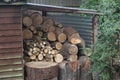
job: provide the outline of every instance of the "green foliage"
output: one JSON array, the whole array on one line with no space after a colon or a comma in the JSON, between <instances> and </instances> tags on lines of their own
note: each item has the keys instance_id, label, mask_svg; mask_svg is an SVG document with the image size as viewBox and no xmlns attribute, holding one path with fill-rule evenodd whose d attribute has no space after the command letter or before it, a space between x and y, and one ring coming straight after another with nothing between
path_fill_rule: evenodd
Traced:
<instances>
[{"instance_id":1,"label":"green foliage","mask_svg":"<svg viewBox=\"0 0 120 80\"><path fill-rule=\"evenodd\" d=\"M96 76L98 77L99 75L99 80L110 80L112 78L112 74L116 72L116 68L112 65L112 60L113 58L120 59L120 53L119 48L120 50L120 44L118 44L118 42L120 39L118 39L120 36L120 0L85 0L84 5L80 7L95 9L99 11L104 13L105 14L99 17L100 25L100 32L98 36L98 42L97 42L95 51L91 57L91 60L93 64L92 66L92 70L95 75L96 78Z\"/></svg>"}]
</instances>

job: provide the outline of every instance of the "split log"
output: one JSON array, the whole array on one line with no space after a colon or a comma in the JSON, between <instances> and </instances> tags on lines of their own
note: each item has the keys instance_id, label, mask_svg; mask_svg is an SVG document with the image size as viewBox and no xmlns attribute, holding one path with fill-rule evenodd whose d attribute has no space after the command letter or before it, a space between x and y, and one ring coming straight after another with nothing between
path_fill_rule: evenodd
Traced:
<instances>
[{"instance_id":1,"label":"split log","mask_svg":"<svg viewBox=\"0 0 120 80\"><path fill-rule=\"evenodd\" d=\"M54 32L48 32L47 35L47 39L50 41L56 41L56 36Z\"/></svg>"},{"instance_id":2,"label":"split log","mask_svg":"<svg viewBox=\"0 0 120 80\"><path fill-rule=\"evenodd\" d=\"M80 38L81 42L76 45L80 48L85 48L85 42L83 38L81 36Z\"/></svg>"},{"instance_id":3,"label":"split log","mask_svg":"<svg viewBox=\"0 0 120 80\"><path fill-rule=\"evenodd\" d=\"M60 22L59 24L58 22L57 27L62 28L63 28L63 26Z\"/></svg>"},{"instance_id":4,"label":"split log","mask_svg":"<svg viewBox=\"0 0 120 80\"><path fill-rule=\"evenodd\" d=\"M23 21L22 19L24 26L28 27L32 25L32 19L28 16L23 17Z\"/></svg>"},{"instance_id":5,"label":"split log","mask_svg":"<svg viewBox=\"0 0 120 80\"><path fill-rule=\"evenodd\" d=\"M31 16L33 23L33 25L36 27L40 25L41 23L42 25L43 19L40 13L38 12L34 12L34 14L33 12Z\"/></svg>"},{"instance_id":6,"label":"split log","mask_svg":"<svg viewBox=\"0 0 120 80\"><path fill-rule=\"evenodd\" d=\"M30 62L26 63L26 70L27 76L27 80L52 80L52 79L57 77L58 75L58 67L57 63L49 62Z\"/></svg>"},{"instance_id":7,"label":"split log","mask_svg":"<svg viewBox=\"0 0 120 80\"><path fill-rule=\"evenodd\" d=\"M23 39L32 39L33 35L31 31L28 29L24 29L23 32Z\"/></svg>"},{"instance_id":8,"label":"split log","mask_svg":"<svg viewBox=\"0 0 120 80\"><path fill-rule=\"evenodd\" d=\"M93 74L89 73L90 67L90 61L89 57L85 56L81 56L79 59L79 63L81 64L81 69L80 80L94 80L92 79L92 75Z\"/></svg>"},{"instance_id":9,"label":"split log","mask_svg":"<svg viewBox=\"0 0 120 80\"><path fill-rule=\"evenodd\" d=\"M59 73L58 80L81 80L79 79L78 79L77 75L79 74L78 71L78 61L71 62L69 61L65 61L59 64Z\"/></svg>"}]
</instances>

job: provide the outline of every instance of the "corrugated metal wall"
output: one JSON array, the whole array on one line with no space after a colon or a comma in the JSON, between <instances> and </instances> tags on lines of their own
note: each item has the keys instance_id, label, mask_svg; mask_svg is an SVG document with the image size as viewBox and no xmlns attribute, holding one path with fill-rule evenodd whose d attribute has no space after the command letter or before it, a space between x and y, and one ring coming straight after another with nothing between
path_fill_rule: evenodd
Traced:
<instances>
[{"instance_id":1,"label":"corrugated metal wall","mask_svg":"<svg viewBox=\"0 0 120 80\"><path fill-rule=\"evenodd\" d=\"M23 74L24 76L23 71L23 65L22 61L23 57L22 54L23 56L22 48L23 50L22 45L23 47L22 40L22 25L21 20L22 22L21 13L21 9L19 7L15 6L1 6L0 9L0 80L22 80L24 79Z\"/></svg>"},{"instance_id":2,"label":"corrugated metal wall","mask_svg":"<svg viewBox=\"0 0 120 80\"><path fill-rule=\"evenodd\" d=\"M48 18L49 17L53 19L58 22L62 23L63 25L73 27L79 32L81 36L86 42L86 47L91 47L92 45L93 40L92 37L92 31L93 33L92 26L92 16L85 16L87 17L78 15L73 14L75 15L59 14L61 15L53 14L48 14Z\"/></svg>"},{"instance_id":3,"label":"corrugated metal wall","mask_svg":"<svg viewBox=\"0 0 120 80\"><path fill-rule=\"evenodd\" d=\"M49 5L62 6L75 6L73 7L77 6L81 6L80 5L82 2L82 0L27 0L27 2L31 3L44 4Z\"/></svg>"}]
</instances>

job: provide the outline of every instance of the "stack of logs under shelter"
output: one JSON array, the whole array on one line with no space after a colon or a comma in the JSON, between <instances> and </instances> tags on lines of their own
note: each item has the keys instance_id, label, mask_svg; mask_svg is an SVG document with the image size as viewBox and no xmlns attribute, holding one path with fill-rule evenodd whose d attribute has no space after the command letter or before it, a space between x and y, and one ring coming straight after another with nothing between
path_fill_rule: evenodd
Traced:
<instances>
[{"instance_id":1,"label":"stack of logs under shelter","mask_svg":"<svg viewBox=\"0 0 120 80\"><path fill-rule=\"evenodd\" d=\"M86 47L85 46L85 42L84 41L77 31L73 28L69 26L65 26L58 22L54 22L51 18L43 16L41 16L40 12L32 11L28 10L23 12L23 38L24 56L25 62L32 61L41 62L45 61L46 62L50 62L48 63L54 62L59 63L61 71L58 72L61 73L61 76L59 76L59 80L69 80L67 79L74 80L80 80L72 76L76 76L75 75L79 77L80 76L75 73L77 72L79 68L75 66L81 65L79 64L78 63L79 55L84 54L78 49ZM73 65L67 68L72 70L67 70L70 71L75 72L73 75L73 73L68 76L69 77L65 79L65 72L63 71L65 67L66 65L64 64L68 64L68 65L72 64ZM33 78L29 77L28 79L34 80ZM52 76L56 74L54 72ZM41 79L38 80L42 80L42 77ZM49 77L48 80L50 80ZM37 73L36 75L38 75ZM63 67L64 65L64 68Z\"/></svg>"}]
</instances>

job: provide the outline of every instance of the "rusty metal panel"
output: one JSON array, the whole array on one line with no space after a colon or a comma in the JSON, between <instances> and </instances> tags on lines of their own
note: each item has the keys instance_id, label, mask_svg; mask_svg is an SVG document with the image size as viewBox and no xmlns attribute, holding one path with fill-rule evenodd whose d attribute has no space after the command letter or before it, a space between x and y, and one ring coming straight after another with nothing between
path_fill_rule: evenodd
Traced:
<instances>
[{"instance_id":1,"label":"rusty metal panel","mask_svg":"<svg viewBox=\"0 0 120 80\"><path fill-rule=\"evenodd\" d=\"M62 23L64 26L68 26L73 27L79 32L81 37L83 37L83 38L86 42L86 47L91 47L92 46L93 38L92 36L94 35L92 35L93 31L92 25L93 27L92 22L92 16L83 16L77 15L73 14L75 15L69 14L57 14L59 15L55 14L48 13L48 17L52 18L53 19L58 22Z\"/></svg>"},{"instance_id":2,"label":"rusty metal panel","mask_svg":"<svg viewBox=\"0 0 120 80\"><path fill-rule=\"evenodd\" d=\"M0 80L24 80L23 61L23 49L22 51L23 47L22 34L22 21L21 10L20 8L22 7L14 6L1 6L0 9Z\"/></svg>"}]
</instances>

